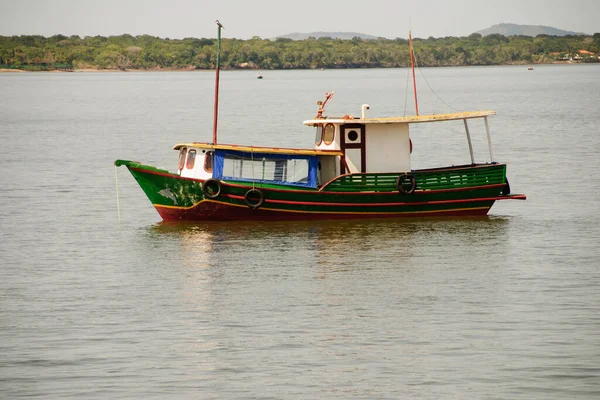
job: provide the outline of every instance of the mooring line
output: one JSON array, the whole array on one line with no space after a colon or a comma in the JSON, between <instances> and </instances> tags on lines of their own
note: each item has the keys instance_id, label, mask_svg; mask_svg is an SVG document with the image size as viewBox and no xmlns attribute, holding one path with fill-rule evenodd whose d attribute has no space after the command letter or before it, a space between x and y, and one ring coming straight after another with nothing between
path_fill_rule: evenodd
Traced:
<instances>
[{"instance_id":1,"label":"mooring line","mask_svg":"<svg viewBox=\"0 0 600 400\"><path fill-rule=\"evenodd\" d=\"M118 222L120 225L120 207L119 200L118 181L117 167L115 164L115 174L116 192L117 209L118 213Z\"/></svg>"}]
</instances>

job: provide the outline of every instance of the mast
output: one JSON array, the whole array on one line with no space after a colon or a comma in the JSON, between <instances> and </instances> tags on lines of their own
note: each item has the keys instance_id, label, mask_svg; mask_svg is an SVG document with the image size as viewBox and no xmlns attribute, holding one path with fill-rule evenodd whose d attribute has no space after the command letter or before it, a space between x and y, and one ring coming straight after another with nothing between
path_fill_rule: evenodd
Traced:
<instances>
[{"instance_id":1,"label":"mast","mask_svg":"<svg viewBox=\"0 0 600 400\"><path fill-rule=\"evenodd\" d=\"M415 104L416 114L418 117L419 113L418 107L417 90L416 86L415 69L414 71L415 64L415 60L413 46L411 32L409 29L409 44L411 63L412 73L413 85L413 89Z\"/></svg>"},{"instance_id":2,"label":"mast","mask_svg":"<svg viewBox=\"0 0 600 400\"><path fill-rule=\"evenodd\" d=\"M213 130L213 144L217 144L217 132L218 110L219 85L220 60L220 51L221 35L221 31L223 28L222 24L216 19L216 24L218 25L217 46L216 76L215 89L214 107Z\"/></svg>"}]
</instances>

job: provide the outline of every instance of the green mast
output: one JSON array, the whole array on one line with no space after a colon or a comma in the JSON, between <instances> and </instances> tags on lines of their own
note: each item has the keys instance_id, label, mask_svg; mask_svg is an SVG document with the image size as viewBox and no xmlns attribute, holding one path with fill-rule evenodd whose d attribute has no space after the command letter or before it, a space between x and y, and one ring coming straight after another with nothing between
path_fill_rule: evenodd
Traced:
<instances>
[{"instance_id":1,"label":"green mast","mask_svg":"<svg viewBox=\"0 0 600 400\"><path fill-rule=\"evenodd\" d=\"M221 35L221 31L223 28L222 24L216 19L216 24L218 25L217 48L216 76L215 89L214 110L213 133L213 143L217 145L217 135L218 107L219 85L220 60L220 51Z\"/></svg>"}]
</instances>

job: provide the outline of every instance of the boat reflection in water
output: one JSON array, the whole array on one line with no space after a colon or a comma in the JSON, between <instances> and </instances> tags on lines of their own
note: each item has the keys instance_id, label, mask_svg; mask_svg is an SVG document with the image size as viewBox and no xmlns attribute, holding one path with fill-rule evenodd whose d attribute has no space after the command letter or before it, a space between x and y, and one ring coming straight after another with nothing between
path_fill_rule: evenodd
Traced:
<instances>
[{"instance_id":1,"label":"boat reflection in water","mask_svg":"<svg viewBox=\"0 0 600 400\"><path fill-rule=\"evenodd\" d=\"M299 354L302 362L321 362L317 352L363 341L356 332L384 332L387 339L401 330L405 338L429 337L439 321L448 320L465 293L484 290L476 282L490 282L485 294L479 293L476 298L502 296L502 288L509 286L508 273L499 273L513 244L506 240L512 219L493 217L466 218L389 220L298 221L293 223L276 222L183 224L162 222L151 227L146 238L151 258L164 252L166 260L154 261L153 267L164 280L161 284L176 298L174 311L186 316L178 319L178 329L191 339L179 344L181 352L194 352L200 356L196 368L200 372L221 368L241 353L248 352L267 359Z\"/></svg>"},{"instance_id":2,"label":"boat reflection in water","mask_svg":"<svg viewBox=\"0 0 600 400\"><path fill-rule=\"evenodd\" d=\"M324 278L333 273L385 265L392 268L421 268L424 259L439 261L449 249L462 249L466 246L477 246L481 242L501 247L510 223L510 218L485 216L481 217L458 217L445 219L443 224L436 218L392 220L348 220L277 222L227 222L183 223L161 222L151 227L152 236L170 236L177 245L182 266L189 271L195 270L202 274L211 269L218 268L223 273L240 273L223 269L225 267L240 267L259 270L267 266L277 269L282 268L289 272L297 267L305 268L309 266L318 267L316 275Z\"/></svg>"}]
</instances>

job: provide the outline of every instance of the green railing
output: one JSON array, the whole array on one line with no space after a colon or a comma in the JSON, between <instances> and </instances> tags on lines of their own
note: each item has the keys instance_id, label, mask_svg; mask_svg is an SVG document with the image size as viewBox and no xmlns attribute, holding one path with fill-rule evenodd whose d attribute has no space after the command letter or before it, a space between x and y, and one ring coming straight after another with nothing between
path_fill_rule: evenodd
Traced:
<instances>
[{"instance_id":1,"label":"green railing","mask_svg":"<svg viewBox=\"0 0 600 400\"><path fill-rule=\"evenodd\" d=\"M502 164L495 164L497 165L479 166L461 169L456 169L432 171L416 171L417 190L439 190L460 188L464 187L488 185L505 183L505 177L506 165Z\"/></svg>"},{"instance_id":2,"label":"green railing","mask_svg":"<svg viewBox=\"0 0 600 400\"><path fill-rule=\"evenodd\" d=\"M361 173L359 174L345 175L340 177L334 181L331 182L322 190L329 191L356 192L369 191L381 192L396 191L396 181L400 173Z\"/></svg>"},{"instance_id":3,"label":"green railing","mask_svg":"<svg viewBox=\"0 0 600 400\"><path fill-rule=\"evenodd\" d=\"M485 185L505 183L506 164L495 164L493 165L481 165L459 168L415 171L411 172L416 178L416 190L443 190ZM322 191L360 192L364 191L381 192L397 191L396 184L397 179L402 172L396 173L361 173L342 176L328 184Z\"/></svg>"}]
</instances>

